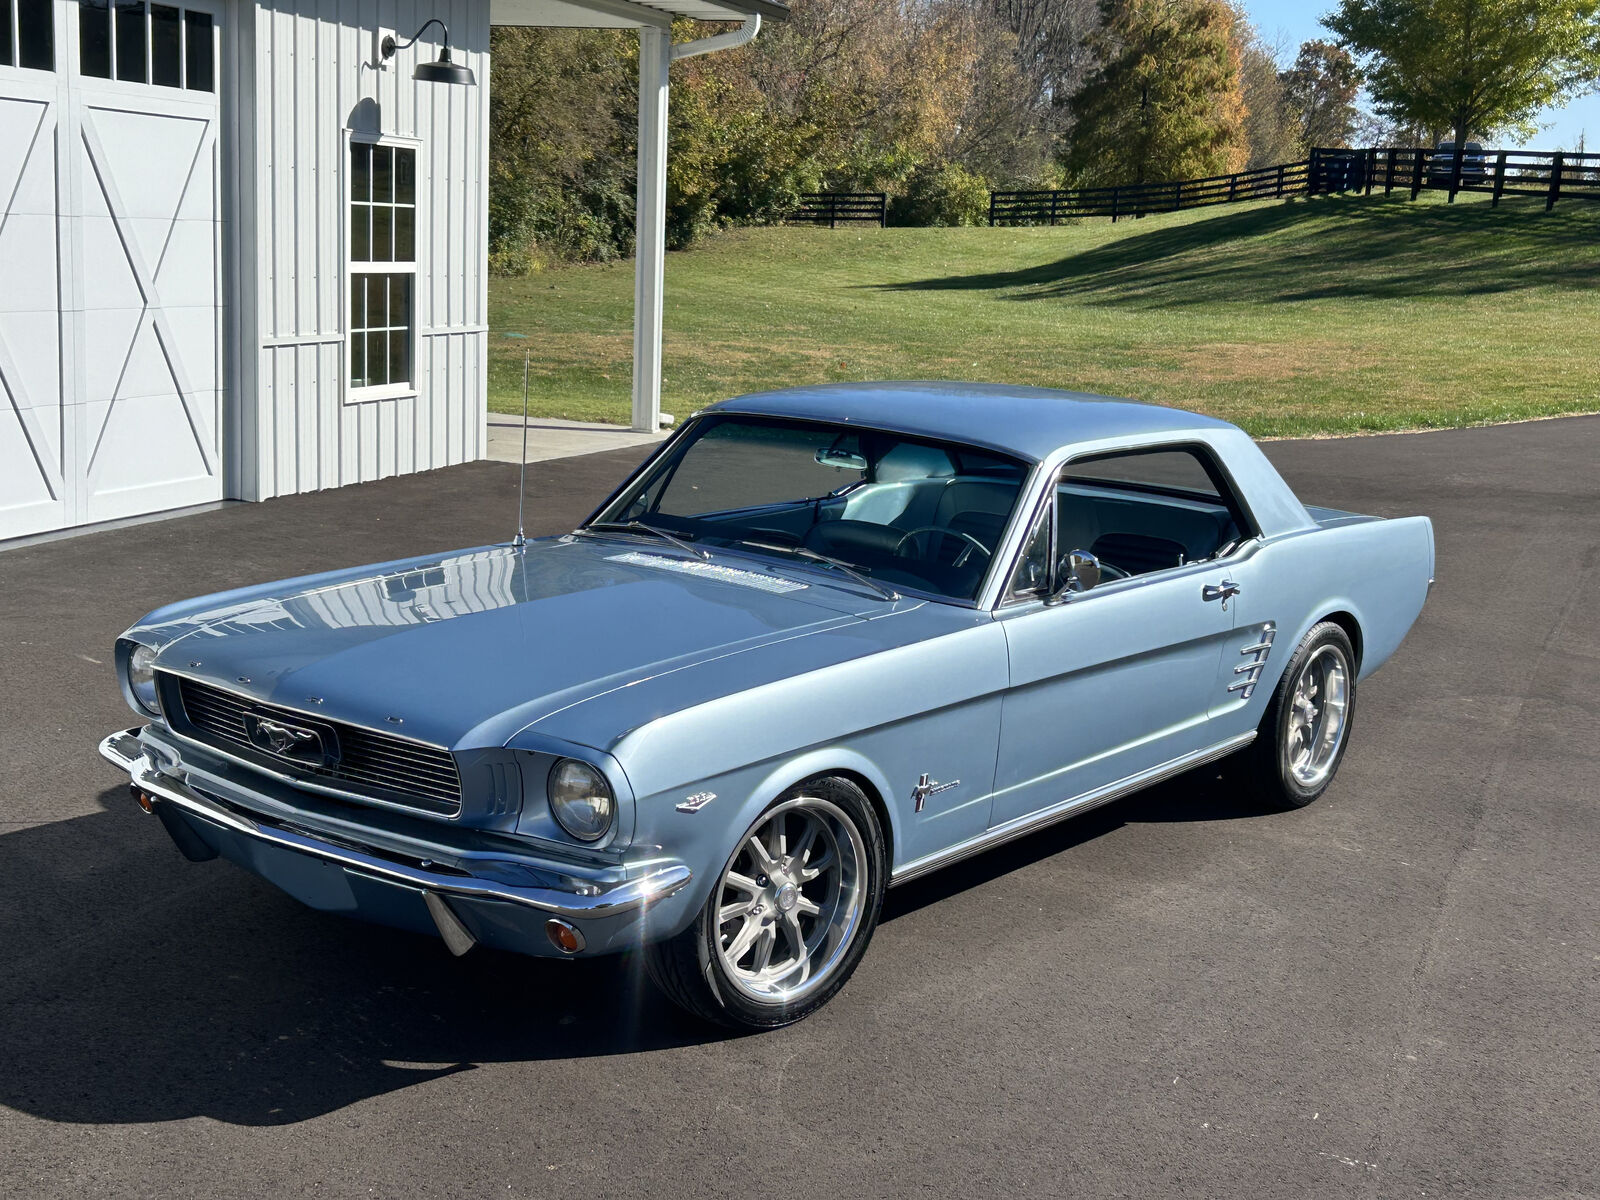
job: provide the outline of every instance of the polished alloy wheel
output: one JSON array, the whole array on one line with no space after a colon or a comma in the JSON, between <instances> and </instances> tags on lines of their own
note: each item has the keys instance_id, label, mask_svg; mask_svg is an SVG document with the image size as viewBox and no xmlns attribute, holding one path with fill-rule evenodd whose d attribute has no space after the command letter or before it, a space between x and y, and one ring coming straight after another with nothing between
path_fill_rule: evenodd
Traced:
<instances>
[{"instance_id":1,"label":"polished alloy wheel","mask_svg":"<svg viewBox=\"0 0 1600 1200\"><path fill-rule=\"evenodd\" d=\"M1319 787L1333 770L1348 725L1349 677L1348 661L1339 646L1326 644L1317 649L1305 662L1294 685L1284 734L1286 759L1292 776L1299 785L1307 789Z\"/></svg>"},{"instance_id":2,"label":"polished alloy wheel","mask_svg":"<svg viewBox=\"0 0 1600 1200\"><path fill-rule=\"evenodd\" d=\"M844 957L862 922L867 889L865 844L854 822L829 800L799 795L767 812L734 853L718 884L717 947L722 967L733 984L755 1000L791 1002L824 984Z\"/></svg>"}]
</instances>

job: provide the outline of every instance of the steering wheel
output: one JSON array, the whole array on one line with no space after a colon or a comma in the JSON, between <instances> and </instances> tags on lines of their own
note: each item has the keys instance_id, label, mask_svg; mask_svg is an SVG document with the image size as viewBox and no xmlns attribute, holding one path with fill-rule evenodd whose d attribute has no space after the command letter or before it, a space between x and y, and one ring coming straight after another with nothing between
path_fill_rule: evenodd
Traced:
<instances>
[{"instance_id":1,"label":"steering wheel","mask_svg":"<svg viewBox=\"0 0 1600 1200\"><path fill-rule=\"evenodd\" d=\"M909 542L923 534L935 533L964 540L968 545L959 552L952 565L960 568L970 557L974 548L988 558L993 556L991 550L974 537L964 532L943 527L931 526L916 528L906 533L895 546L894 554L899 557L903 549Z\"/></svg>"}]
</instances>

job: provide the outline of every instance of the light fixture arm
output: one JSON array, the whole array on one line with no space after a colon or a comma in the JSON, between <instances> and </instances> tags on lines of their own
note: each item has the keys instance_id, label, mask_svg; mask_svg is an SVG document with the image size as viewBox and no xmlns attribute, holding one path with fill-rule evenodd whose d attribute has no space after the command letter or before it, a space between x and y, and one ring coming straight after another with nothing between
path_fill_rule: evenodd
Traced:
<instances>
[{"instance_id":1,"label":"light fixture arm","mask_svg":"<svg viewBox=\"0 0 1600 1200\"><path fill-rule=\"evenodd\" d=\"M423 24L409 40L399 43L392 34L385 36L381 45L381 55L384 62L392 58L398 50L407 49L416 44L421 37L431 26L438 25L443 32L442 47L442 61L450 62L450 40L448 28L440 18L432 18Z\"/></svg>"},{"instance_id":2,"label":"light fixture arm","mask_svg":"<svg viewBox=\"0 0 1600 1200\"><path fill-rule=\"evenodd\" d=\"M380 46L380 67L388 62L400 50L414 46L428 29L436 25L442 30L442 43L439 58L431 63L418 63L412 77L420 82L466 85L476 85L475 75L469 66L453 63L451 55L449 30L440 18L432 18L425 22L409 40L400 43L393 35L385 35Z\"/></svg>"}]
</instances>

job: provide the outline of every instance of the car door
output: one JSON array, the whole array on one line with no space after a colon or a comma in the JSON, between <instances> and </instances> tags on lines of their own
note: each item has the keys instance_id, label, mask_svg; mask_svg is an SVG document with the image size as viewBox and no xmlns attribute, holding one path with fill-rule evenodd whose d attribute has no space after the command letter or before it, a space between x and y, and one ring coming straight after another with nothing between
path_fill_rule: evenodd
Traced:
<instances>
[{"instance_id":1,"label":"car door","mask_svg":"<svg viewBox=\"0 0 1600 1200\"><path fill-rule=\"evenodd\" d=\"M1174 566L1136 561L1140 548L1166 539L1104 526L1134 524L1122 511L1146 494L1087 486L1104 497L1100 526L1087 532L1066 516L1064 499L1080 486L1065 476L1054 484L1051 502L1041 508L1009 600L996 612L1007 639L1010 676L1002 707L1002 725L990 827L1001 826L1200 753L1224 739L1212 717L1231 674L1223 671L1223 650L1233 632L1236 605L1230 602L1228 562L1211 556L1237 533L1221 506L1151 494L1145 524L1166 518L1174 540L1188 539L1197 553L1206 551L1210 538L1194 514L1213 513L1217 541L1200 561L1183 562L1184 551L1174 551ZM1127 578L1110 579L1084 592L1049 595L1061 580L1061 558L1081 543L1124 548L1139 536L1127 561L1144 570ZM1040 548L1057 567L1038 585ZM1030 576L1025 559L1036 556Z\"/></svg>"}]
</instances>

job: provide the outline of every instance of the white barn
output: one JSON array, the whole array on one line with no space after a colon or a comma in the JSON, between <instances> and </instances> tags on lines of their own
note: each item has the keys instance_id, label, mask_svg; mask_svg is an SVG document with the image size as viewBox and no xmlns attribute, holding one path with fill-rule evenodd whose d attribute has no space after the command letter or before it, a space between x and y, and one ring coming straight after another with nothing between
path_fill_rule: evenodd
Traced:
<instances>
[{"instance_id":1,"label":"white barn","mask_svg":"<svg viewBox=\"0 0 1600 1200\"><path fill-rule=\"evenodd\" d=\"M469 461L483 456L486 440L486 244L490 24L639 28L641 41L640 194L634 423L652 429L659 411L661 266L668 62L742 42L785 7L767 0L180 0L0 0L0 540L228 499L257 500ZM742 31L671 47L672 16L744 23ZM437 63L442 56L473 73L469 84ZM393 56L384 60L383 38L399 35Z\"/></svg>"}]
</instances>

